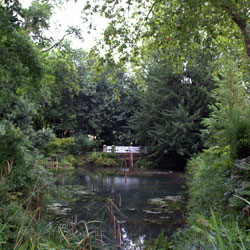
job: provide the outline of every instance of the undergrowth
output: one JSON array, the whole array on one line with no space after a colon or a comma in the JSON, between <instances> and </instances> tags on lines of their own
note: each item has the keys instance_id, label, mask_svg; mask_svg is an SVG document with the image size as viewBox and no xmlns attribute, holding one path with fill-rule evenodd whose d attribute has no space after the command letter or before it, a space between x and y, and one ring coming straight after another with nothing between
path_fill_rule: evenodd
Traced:
<instances>
[{"instance_id":1,"label":"undergrowth","mask_svg":"<svg viewBox=\"0 0 250 250\"><path fill-rule=\"evenodd\" d=\"M109 154L101 152L91 152L93 153L88 153L81 157L77 164L79 168L80 167L95 167L114 168L118 168L121 164L121 163L118 156L114 154Z\"/></svg>"}]
</instances>

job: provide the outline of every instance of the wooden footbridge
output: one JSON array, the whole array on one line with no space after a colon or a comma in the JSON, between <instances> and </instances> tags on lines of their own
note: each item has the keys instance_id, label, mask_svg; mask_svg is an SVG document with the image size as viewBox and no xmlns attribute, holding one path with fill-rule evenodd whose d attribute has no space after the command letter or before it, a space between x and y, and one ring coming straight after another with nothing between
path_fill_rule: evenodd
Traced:
<instances>
[{"instance_id":1,"label":"wooden footbridge","mask_svg":"<svg viewBox=\"0 0 250 250\"><path fill-rule=\"evenodd\" d=\"M103 148L103 152L108 153L114 153L119 156L119 157L123 162L124 160L124 168L125 168L129 167L129 171L131 170L133 166L133 162L139 159L144 155L148 152L147 151L146 148L136 146L132 146L132 144L129 146L114 146L116 145L108 146L104 145Z\"/></svg>"}]
</instances>

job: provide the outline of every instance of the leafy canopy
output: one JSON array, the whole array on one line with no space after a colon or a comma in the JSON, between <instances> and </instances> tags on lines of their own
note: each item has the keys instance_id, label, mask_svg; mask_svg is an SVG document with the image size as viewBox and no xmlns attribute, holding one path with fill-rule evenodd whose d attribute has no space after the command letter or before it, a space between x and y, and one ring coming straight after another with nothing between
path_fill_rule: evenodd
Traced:
<instances>
[{"instance_id":1,"label":"leafy canopy","mask_svg":"<svg viewBox=\"0 0 250 250\"><path fill-rule=\"evenodd\" d=\"M129 0L125 1L114 0L94 1L94 3L88 0L84 6L84 11L87 21L91 22L91 17L94 13L98 13L110 20L110 21L104 33L104 39L100 40L98 47L101 50L106 50L104 59L113 65L115 60L122 64L126 64L127 61L138 62L151 48L161 50L168 47L172 52L168 56L178 64L184 60L188 60L195 49L208 50L216 55L223 53L230 54L233 50L238 50L238 54L243 58L245 57L244 50L250 57L250 16L249 12L250 4L248 0L239 1L229 0L203 0L199 1L195 0L184 1L180 0L163 1L159 0L143 1L139 0L133 1ZM119 56L114 58L115 53ZM97 50L94 47L93 53Z\"/></svg>"}]
</instances>

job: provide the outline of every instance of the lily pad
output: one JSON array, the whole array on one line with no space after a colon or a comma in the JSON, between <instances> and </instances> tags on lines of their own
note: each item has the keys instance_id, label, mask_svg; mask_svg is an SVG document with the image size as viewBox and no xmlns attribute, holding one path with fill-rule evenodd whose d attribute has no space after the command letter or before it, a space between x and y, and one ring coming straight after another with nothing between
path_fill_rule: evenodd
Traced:
<instances>
[{"instance_id":1,"label":"lily pad","mask_svg":"<svg viewBox=\"0 0 250 250\"><path fill-rule=\"evenodd\" d=\"M168 216L159 216L161 217L147 218L143 220L146 222L156 224L164 224L166 223L170 221L168 220L172 218Z\"/></svg>"},{"instance_id":2,"label":"lily pad","mask_svg":"<svg viewBox=\"0 0 250 250\"><path fill-rule=\"evenodd\" d=\"M161 212L159 211L153 211L147 210L143 210L144 213L151 214L161 214Z\"/></svg>"},{"instance_id":3,"label":"lily pad","mask_svg":"<svg viewBox=\"0 0 250 250\"><path fill-rule=\"evenodd\" d=\"M59 215L65 215L71 212L71 208L68 207L59 203L55 203L47 206L47 210L52 211L56 214Z\"/></svg>"},{"instance_id":4,"label":"lily pad","mask_svg":"<svg viewBox=\"0 0 250 250\"><path fill-rule=\"evenodd\" d=\"M183 197L181 196L166 196L163 198L156 198L150 199L149 198L148 203L154 206L154 210L156 210L160 212L170 213L174 213L176 211L181 210L182 207L184 203L183 202Z\"/></svg>"},{"instance_id":5,"label":"lily pad","mask_svg":"<svg viewBox=\"0 0 250 250\"><path fill-rule=\"evenodd\" d=\"M181 196L165 196L164 199L167 200L177 202L178 201L182 201L183 199L183 197Z\"/></svg>"},{"instance_id":6,"label":"lily pad","mask_svg":"<svg viewBox=\"0 0 250 250\"><path fill-rule=\"evenodd\" d=\"M134 212L137 210L135 208L131 208L130 210L129 208L129 211Z\"/></svg>"},{"instance_id":7,"label":"lily pad","mask_svg":"<svg viewBox=\"0 0 250 250\"><path fill-rule=\"evenodd\" d=\"M164 199L160 198L152 198L154 199L149 199L148 202L153 205L157 205L161 206L166 205L166 201Z\"/></svg>"}]
</instances>

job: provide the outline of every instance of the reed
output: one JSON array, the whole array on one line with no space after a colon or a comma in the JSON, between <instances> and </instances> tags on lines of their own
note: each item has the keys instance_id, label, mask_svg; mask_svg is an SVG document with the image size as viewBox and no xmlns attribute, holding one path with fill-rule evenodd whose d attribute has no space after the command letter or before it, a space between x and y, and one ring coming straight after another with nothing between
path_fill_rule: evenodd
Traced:
<instances>
[{"instance_id":1,"label":"reed","mask_svg":"<svg viewBox=\"0 0 250 250\"><path fill-rule=\"evenodd\" d=\"M108 206L110 218L110 223L113 224L113 236L114 240L117 240L118 238L120 246L122 245L122 235L120 227L120 223L121 223L117 218L114 213L114 209L120 213L121 215L125 217L125 215L121 213L121 212L116 205L120 206L121 204L121 194L117 195L118 199L108 199ZM115 200L117 203L117 205L114 202Z\"/></svg>"},{"instance_id":2,"label":"reed","mask_svg":"<svg viewBox=\"0 0 250 250\"><path fill-rule=\"evenodd\" d=\"M5 163L6 161L7 165L5 171L5 177L4 174L4 169L1 165L0 168L0 182L6 184L8 176L10 175L13 165L13 160L9 161L6 160Z\"/></svg>"},{"instance_id":3,"label":"reed","mask_svg":"<svg viewBox=\"0 0 250 250\"><path fill-rule=\"evenodd\" d=\"M0 241L0 249L16 250L59 249L81 250L100 249L107 249L102 241L102 233L100 238L97 229L89 231L88 225L98 222L96 221L78 221L77 214L73 218L72 228L65 225L53 224L49 224L44 221L41 215L41 202L42 188L37 186L37 181L29 196L21 203L19 205L12 215L10 216L5 224L0 227L0 234L4 233L6 229L12 227L12 219L18 216L19 213L23 214L24 218L18 228L13 247L3 248ZM85 227L80 227L81 223ZM10 173L8 169L6 173ZM80 228L84 228L81 232Z\"/></svg>"},{"instance_id":4,"label":"reed","mask_svg":"<svg viewBox=\"0 0 250 250\"><path fill-rule=\"evenodd\" d=\"M245 250L249 249L249 240L247 240L248 236L248 232L243 229L240 229L238 222L234 219L232 219L230 223L224 222L216 217L216 216L213 210L211 208L212 221L213 229L215 230L216 236L216 241L213 241L212 244L214 249L218 249L223 250L233 250L237 249L241 250ZM247 203L249 204L249 201L245 200L244 198L238 197L238 198L243 200Z\"/></svg>"}]
</instances>

